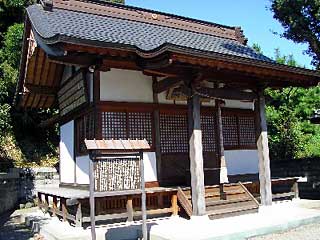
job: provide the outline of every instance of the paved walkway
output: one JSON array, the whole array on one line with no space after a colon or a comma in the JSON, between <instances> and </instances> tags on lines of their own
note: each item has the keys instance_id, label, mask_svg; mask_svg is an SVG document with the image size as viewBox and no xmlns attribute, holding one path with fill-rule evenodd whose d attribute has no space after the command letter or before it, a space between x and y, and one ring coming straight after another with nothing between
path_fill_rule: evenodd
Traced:
<instances>
[{"instance_id":1,"label":"paved walkway","mask_svg":"<svg viewBox=\"0 0 320 240\"><path fill-rule=\"evenodd\" d=\"M249 240L302 240L306 239L311 240L320 240L320 223L314 223L316 224L311 224L303 226L283 232L279 233L269 234L264 236L249 238Z\"/></svg>"}]
</instances>

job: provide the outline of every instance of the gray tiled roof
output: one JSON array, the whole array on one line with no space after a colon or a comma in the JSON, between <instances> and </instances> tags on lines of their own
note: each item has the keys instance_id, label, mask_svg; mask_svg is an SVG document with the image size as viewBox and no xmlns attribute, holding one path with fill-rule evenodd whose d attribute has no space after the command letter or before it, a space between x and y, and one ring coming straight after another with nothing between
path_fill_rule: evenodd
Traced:
<instances>
[{"instance_id":1,"label":"gray tiled roof","mask_svg":"<svg viewBox=\"0 0 320 240\"><path fill-rule=\"evenodd\" d=\"M60 42L63 38L75 41L91 41L104 44L122 44L126 46L134 47L145 52L156 50L163 46L169 45L192 50L224 54L258 60L271 62L272 60L261 54L256 53L253 49L234 40L217 37L210 35L162 26L151 24L91 14L59 9L53 9L53 11L44 11L40 5L32 5L27 8L27 12L30 18L33 27L44 40Z\"/></svg>"}]
</instances>

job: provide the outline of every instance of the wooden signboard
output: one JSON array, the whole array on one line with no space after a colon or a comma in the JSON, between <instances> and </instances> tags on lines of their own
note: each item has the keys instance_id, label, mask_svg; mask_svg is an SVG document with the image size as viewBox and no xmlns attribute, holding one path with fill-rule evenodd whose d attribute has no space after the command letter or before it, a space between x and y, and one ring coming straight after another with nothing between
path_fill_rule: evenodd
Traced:
<instances>
[{"instance_id":1,"label":"wooden signboard","mask_svg":"<svg viewBox=\"0 0 320 240\"><path fill-rule=\"evenodd\" d=\"M87 103L88 101L88 95L86 79L84 71L80 70L67 80L62 86L58 93L58 98L60 113L61 117L69 113L77 108L83 104Z\"/></svg>"}]
</instances>

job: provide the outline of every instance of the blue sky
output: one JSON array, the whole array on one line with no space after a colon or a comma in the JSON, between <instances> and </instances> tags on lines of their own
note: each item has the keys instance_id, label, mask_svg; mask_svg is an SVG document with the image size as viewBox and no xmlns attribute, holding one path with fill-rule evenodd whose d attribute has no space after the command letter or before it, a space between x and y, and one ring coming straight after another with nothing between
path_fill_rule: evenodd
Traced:
<instances>
[{"instance_id":1,"label":"blue sky","mask_svg":"<svg viewBox=\"0 0 320 240\"><path fill-rule=\"evenodd\" d=\"M298 63L311 69L311 58L307 55L302 53L307 49L307 45L303 44L297 44L293 42L275 35L271 32L277 32L282 33L283 29L277 20L273 19L273 15L271 11L266 8L270 5L269 0L126 0L126 4L134 6L156 10L175 14L208 21L231 26L241 26L245 34L249 41L248 43L250 46L254 43L258 43L262 48L264 54L270 57L273 57L275 48L279 47L283 54L293 54Z\"/></svg>"}]
</instances>

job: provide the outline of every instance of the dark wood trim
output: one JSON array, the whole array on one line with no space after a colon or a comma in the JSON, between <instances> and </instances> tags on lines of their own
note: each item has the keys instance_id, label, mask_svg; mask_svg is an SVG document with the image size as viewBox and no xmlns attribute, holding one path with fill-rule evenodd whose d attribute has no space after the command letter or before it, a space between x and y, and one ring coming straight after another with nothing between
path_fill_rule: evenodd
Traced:
<instances>
[{"instance_id":1,"label":"dark wood trim","mask_svg":"<svg viewBox=\"0 0 320 240\"><path fill-rule=\"evenodd\" d=\"M76 160L77 154L76 155L77 151L78 134L76 120L74 120L73 123L74 126L73 131L73 155L74 165L75 163L74 168L74 184L78 183L77 182L77 178L76 174L77 164Z\"/></svg>"},{"instance_id":2,"label":"dark wood trim","mask_svg":"<svg viewBox=\"0 0 320 240\"><path fill-rule=\"evenodd\" d=\"M151 182L146 182L145 184L145 188L153 188L161 186L160 185L158 181L155 181Z\"/></svg>"},{"instance_id":3,"label":"dark wood trim","mask_svg":"<svg viewBox=\"0 0 320 240\"><path fill-rule=\"evenodd\" d=\"M154 137L155 145L154 143L155 148L156 158L157 174L157 178L160 183L161 183L162 179L161 170L162 166L161 157L161 150L160 131L160 113L159 109L154 109L154 116L153 114L154 120L153 122L154 126ZM159 103L158 94L154 92L153 93L153 100L154 104L158 104ZM153 77L153 86L158 82L157 77Z\"/></svg>"},{"instance_id":4,"label":"dark wood trim","mask_svg":"<svg viewBox=\"0 0 320 240\"><path fill-rule=\"evenodd\" d=\"M220 99L238 100L242 101L247 100L252 101L256 99L257 99L257 95L255 93L251 92L246 92L240 91L236 89L216 88L201 88L196 91L198 92L202 95Z\"/></svg>"},{"instance_id":5,"label":"dark wood trim","mask_svg":"<svg viewBox=\"0 0 320 240\"><path fill-rule=\"evenodd\" d=\"M153 82L153 92L157 94L165 91L169 89L170 88L177 86L184 81L180 78L173 78L169 77L159 81Z\"/></svg>"}]
</instances>

